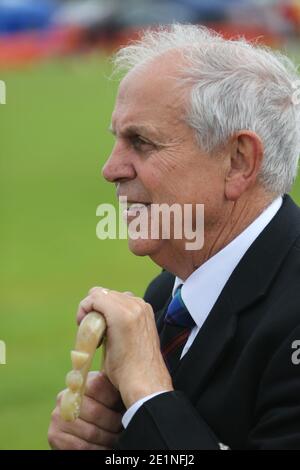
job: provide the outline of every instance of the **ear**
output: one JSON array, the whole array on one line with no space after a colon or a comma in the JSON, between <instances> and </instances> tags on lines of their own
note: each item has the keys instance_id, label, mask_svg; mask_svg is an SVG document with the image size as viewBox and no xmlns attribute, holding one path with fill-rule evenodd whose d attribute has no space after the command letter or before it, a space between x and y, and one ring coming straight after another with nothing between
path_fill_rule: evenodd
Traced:
<instances>
[{"instance_id":1,"label":"ear","mask_svg":"<svg viewBox=\"0 0 300 470\"><path fill-rule=\"evenodd\" d=\"M263 155L263 145L261 140L257 134L251 131L245 130L241 130L234 135L230 143L230 161L225 180L225 193L227 200L236 201L240 196L257 182L257 177L261 166Z\"/></svg>"}]
</instances>

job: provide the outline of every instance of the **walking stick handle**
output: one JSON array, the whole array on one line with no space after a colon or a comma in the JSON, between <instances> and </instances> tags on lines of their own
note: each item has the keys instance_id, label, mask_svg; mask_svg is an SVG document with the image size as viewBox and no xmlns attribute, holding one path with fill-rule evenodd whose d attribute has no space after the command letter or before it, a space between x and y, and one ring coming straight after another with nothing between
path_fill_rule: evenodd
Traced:
<instances>
[{"instance_id":1,"label":"walking stick handle","mask_svg":"<svg viewBox=\"0 0 300 470\"><path fill-rule=\"evenodd\" d=\"M106 323L103 316L96 312L91 312L84 317L78 329L76 340L75 349L71 353L71 358L73 370L68 373L66 377L66 384L68 388L63 393L60 409L61 417L67 421L73 421L79 417L82 398L85 391L87 377L93 358L95 352L98 346L102 341L106 330Z\"/></svg>"}]
</instances>

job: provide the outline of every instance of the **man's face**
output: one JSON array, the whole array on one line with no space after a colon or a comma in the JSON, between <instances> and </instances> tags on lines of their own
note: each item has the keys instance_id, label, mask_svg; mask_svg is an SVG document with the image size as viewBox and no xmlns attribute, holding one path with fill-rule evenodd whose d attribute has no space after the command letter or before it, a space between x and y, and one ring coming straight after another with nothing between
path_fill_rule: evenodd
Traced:
<instances>
[{"instance_id":1,"label":"man's face","mask_svg":"<svg viewBox=\"0 0 300 470\"><path fill-rule=\"evenodd\" d=\"M175 79L176 75L176 61L167 56L153 62L145 67L133 70L121 82L112 117L112 129L117 139L112 152L103 169L103 175L107 180L116 184L118 196L126 196L129 202L149 204L146 217L151 217L150 204L198 203L205 205L205 229L218 220L224 199L224 166L219 158L210 156L201 151L195 139L194 132L185 122L187 94ZM132 252L139 255L150 255L159 265L162 257L172 256L180 250L184 250L185 241L172 239L148 240L129 240L129 246Z\"/></svg>"}]
</instances>

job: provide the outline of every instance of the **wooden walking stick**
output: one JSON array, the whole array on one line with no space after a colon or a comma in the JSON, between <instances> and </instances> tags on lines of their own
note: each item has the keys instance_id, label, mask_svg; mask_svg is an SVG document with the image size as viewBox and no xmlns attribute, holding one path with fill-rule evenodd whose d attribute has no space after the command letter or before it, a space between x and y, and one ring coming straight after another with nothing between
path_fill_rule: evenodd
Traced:
<instances>
[{"instance_id":1,"label":"wooden walking stick","mask_svg":"<svg viewBox=\"0 0 300 470\"><path fill-rule=\"evenodd\" d=\"M73 370L66 375L66 382L67 388L64 392L62 397L60 410L62 418L67 421L73 421L80 416L80 408L85 389L87 377L93 358L95 352L99 344L102 342L106 327L105 321L102 315L95 312L91 312L84 317L78 329L75 346L75 350L71 351L71 358Z\"/></svg>"}]
</instances>

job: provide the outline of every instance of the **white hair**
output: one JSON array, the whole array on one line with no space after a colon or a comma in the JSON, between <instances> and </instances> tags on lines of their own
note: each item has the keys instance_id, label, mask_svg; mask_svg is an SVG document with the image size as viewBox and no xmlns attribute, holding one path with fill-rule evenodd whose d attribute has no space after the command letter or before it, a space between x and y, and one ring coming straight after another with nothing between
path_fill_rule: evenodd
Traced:
<instances>
[{"instance_id":1,"label":"white hair","mask_svg":"<svg viewBox=\"0 0 300 470\"><path fill-rule=\"evenodd\" d=\"M289 191L296 177L300 150L300 96L297 101L294 96L299 95L300 82L296 67L290 59L283 55L270 49L250 43L243 39L227 40L216 33L202 26L175 24L168 27L145 31L140 39L122 48L116 55L114 61L117 71L128 71L139 65L145 64L170 50L183 51L184 62L182 72L184 81L190 84L190 99L186 119L188 124L195 129L198 144L207 152L211 152L219 146L225 144L235 132L245 129L255 132L261 139L264 146L264 154L260 175L260 180L266 189L276 194L283 194Z\"/></svg>"}]
</instances>

